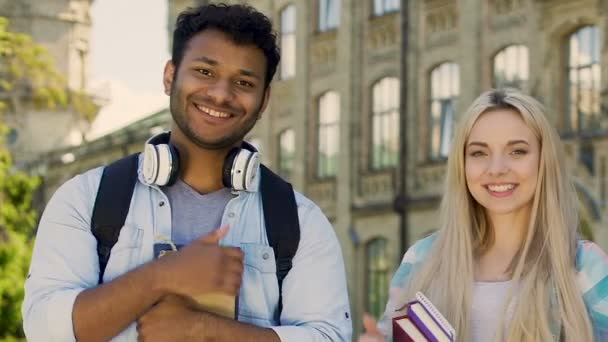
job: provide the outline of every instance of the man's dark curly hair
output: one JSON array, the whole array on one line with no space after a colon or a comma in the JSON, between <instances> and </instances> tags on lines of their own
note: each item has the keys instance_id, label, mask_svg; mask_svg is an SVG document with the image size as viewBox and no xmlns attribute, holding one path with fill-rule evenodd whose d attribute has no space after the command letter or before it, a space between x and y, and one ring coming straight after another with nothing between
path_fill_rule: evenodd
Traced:
<instances>
[{"instance_id":1,"label":"man's dark curly hair","mask_svg":"<svg viewBox=\"0 0 608 342\"><path fill-rule=\"evenodd\" d=\"M172 60L177 70L183 58L188 43L193 36L207 29L215 29L225 33L237 44L253 44L262 50L267 60L267 68L265 78L265 88L269 85L276 71L280 58L280 52L276 42L276 34L272 29L272 24L269 18L252 7L245 5L230 5L222 3L189 8L178 15L173 36Z\"/></svg>"}]
</instances>

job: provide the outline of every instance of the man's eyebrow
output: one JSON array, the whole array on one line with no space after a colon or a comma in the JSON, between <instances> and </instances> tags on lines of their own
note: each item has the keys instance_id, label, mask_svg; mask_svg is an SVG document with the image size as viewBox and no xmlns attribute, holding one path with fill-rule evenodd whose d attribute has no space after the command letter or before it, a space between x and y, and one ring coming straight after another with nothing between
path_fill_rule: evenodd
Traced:
<instances>
[{"instance_id":1,"label":"man's eyebrow","mask_svg":"<svg viewBox=\"0 0 608 342\"><path fill-rule=\"evenodd\" d=\"M215 65L219 64L218 61L215 60L204 56L200 56L200 57L195 58L195 61L200 61L211 65Z\"/></svg>"},{"instance_id":2,"label":"man's eyebrow","mask_svg":"<svg viewBox=\"0 0 608 342\"><path fill-rule=\"evenodd\" d=\"M252 71L244 69L239 69L241 75L254 78L260 80L261 78L259 75Z\"/></svg>"},{"instance_id":3,"label":"man's eyebrow","mask_svg":"<svg viewBox=\"0 0 608 342\"><path fill-rule=\"evenodd\" d=\"M219 62L211 58L205 56L201 56L196 58L193 60L203 62L212 66L215 66L219 64ZM239 73L244 76L249 77L251 77L260 80L262 79L262 77L253 71L245 69L239 69Z\"/></svg>"}]
</instances>

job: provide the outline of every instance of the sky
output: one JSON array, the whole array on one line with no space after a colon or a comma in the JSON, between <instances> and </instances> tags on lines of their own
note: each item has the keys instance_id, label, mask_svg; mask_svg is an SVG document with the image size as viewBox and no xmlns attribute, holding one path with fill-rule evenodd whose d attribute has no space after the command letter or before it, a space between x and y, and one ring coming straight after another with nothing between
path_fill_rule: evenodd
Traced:
<instances>
[{"instance_id":1,"label":"sky","mask_svg":"<svg viewBox=\"0 0 608 342\"><path fill-rule=\"evenodd\" d=\"M100 93L108 97L109 101L102 109L94 122L88 135L89 139L98 137L155 112L168 105L168 97L164 94L162 84L162 73L165 63L169 58L167 28L167 9L166 0L95 0L91 8L92 24L89 69L89 88L94 92Z\"/></svg>"}]
</instances>

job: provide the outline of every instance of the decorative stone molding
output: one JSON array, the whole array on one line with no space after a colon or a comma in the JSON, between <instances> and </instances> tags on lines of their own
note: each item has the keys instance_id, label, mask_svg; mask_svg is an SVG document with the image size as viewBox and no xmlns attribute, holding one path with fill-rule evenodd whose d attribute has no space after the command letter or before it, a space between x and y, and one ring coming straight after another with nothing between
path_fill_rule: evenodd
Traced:
<instances>
[{"instance_id":1,"label":"decorative stone molding","mask_svg":"<svg viewBox=\"0 0 608 342\"><path fill-rule=\"evenodd\" d=\"M435 162L427 164L419 165L415 171L415 176L412 182L413 184L413 190L418 195L435 195L441 193L447 170L445 162Z\"/></svg>"},{"instance_id":2,"label":"decorative stone molding","mask_svg":"<svg viewBox=\"0 0 608 342\"><path fill-rule=\"evenodd\" d=\"M527 0L491 0L490 3L491 13L495 15L503 15L515 12L519 12L523 9L525 9Z\"/></svg>"},{"instance_id":3,"label":"decorative stone molding","mask_svg":"<svg viewBox=\"0 0 608 342\"><path fill-rule=\"evenodd\" d=\"M273 83L272 94L271 98L272 108L272 112L273 116L280 117L289 115L294 104L290 101L286 101L286 99L292 99L295 97L294 86L293 78L288 80L279 80Z\"/></svg>"},{"instance_id":4,"label":"decorative stone molding","mask_svg":"<svg viewBox=\"0 0 608 342\"><path fill-rule=\"evenodd\" d=\"M317 33L311 37L311 41L310 52L311 50L310 60L313 71L320 66L335 64L337 53L337 31L331 31L329 32Z\"/></svg>"},{"instance_id":5,"label":"decorative stone molding","mask_svg":"<svg viewBox=\"0 0 608 342\"><path fill-rule=\"evenodd\" d=\"M393 171L386 171L388 172L375 173L364 175L363 174L360 180L360 197L367 201L373 201L375 202L383 200L391 200L394 198L397 186L395 177Z\"/></svg>"},{"instance_id":6,"label":"decorative stone molding","mask_svg":"<svg viewBox=\"0 0 608 342\"><path fill-rule=\"evenodd\" d=\"M308 196L312 200L319 206L328 217L335 217L336 211L336 204L337 190L335 181L331 180L332 181L315 181L307 184L306 192Z\"/></svg>"},{"instance_id":7,"label":"decorative stone molding","mask_svg":"<svg viewBox=\"0 0 608 342\"><path fill-rule=\"evenodd\" d=\"M391 14L374 18L370 20L369 29L367 35L367 45L369 49L377 50L398 45L398 40L400 33L399 22L399 18L397 14Z\"/></svg>"},{"instance_id":8,"label":"decorative stone molding","mask_svg":"<svg viewBox=\"0 0 608 342\"><path fill-rule=\"evenodd\" d=\"M426 39L426 48L431 48L448 45L452 44L458 40L458 26L459 18L458 5L457 1L439 0L425 1L424 18L424 30L421 31L421 39Z\"/></svg>"},{"instance_id":9,"label":"decorative stone molding","mask_svg":"<svg viewBox=\"0 0 608 342\"><path fill-rule=\"evenodd\" d=\"M444 1L441 3L435 0L435 4L428 4L427 6L425 18L426 28L426 32L431 35L455 30L458 26L459 15L458 11L457 2L448 1L450 2Z\"/></svg>"},{"instance_id":10,"label":"decorative stone molding","mask_svg":"<svg viewBox=\"0 0 608 342\"><path fill-rule=\"evenodd\" d=\"M494 31L506 30L516 28L525 25L527 21L527 17L523 14L511 14L507 15L502 15L496 16L490 19L490 23L489 24L490 28Z\"/></svg>"}]
</instances>

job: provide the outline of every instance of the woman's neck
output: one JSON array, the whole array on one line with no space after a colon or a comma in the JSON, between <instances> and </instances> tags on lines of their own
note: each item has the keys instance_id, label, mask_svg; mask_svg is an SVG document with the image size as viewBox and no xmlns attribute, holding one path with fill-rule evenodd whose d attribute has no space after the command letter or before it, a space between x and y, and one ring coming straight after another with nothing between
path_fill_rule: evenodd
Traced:
<instances>
[{"instance_id":1,"label":"woman's neck","mask_svg":"<svg viewBox=\"0 0 608 342\"><path fill-rule=\"evenodd\" d=\"M522 245L527 233L530 216L530 208L526 208L515 213L501 214L488 213L490 227L494 232L494 242L485 253L476 259L475 274L475 279L479 281L501 281L511 279L511 273L509 268L513 259Z\"/></svg>"}]
</instances>

